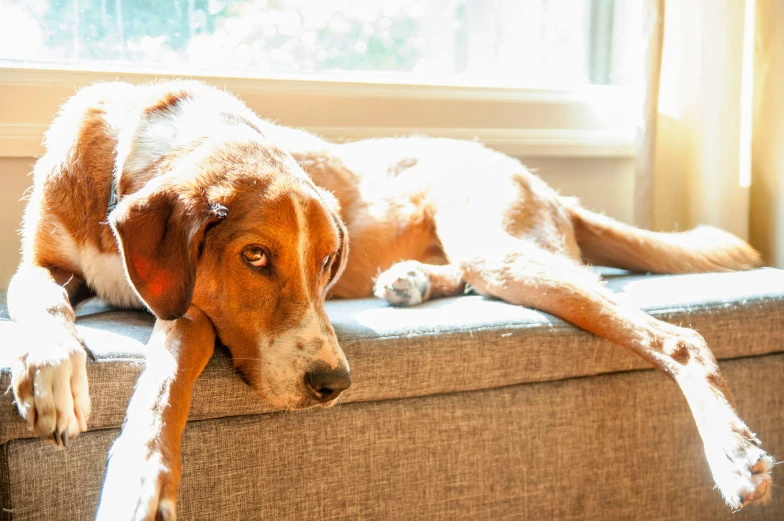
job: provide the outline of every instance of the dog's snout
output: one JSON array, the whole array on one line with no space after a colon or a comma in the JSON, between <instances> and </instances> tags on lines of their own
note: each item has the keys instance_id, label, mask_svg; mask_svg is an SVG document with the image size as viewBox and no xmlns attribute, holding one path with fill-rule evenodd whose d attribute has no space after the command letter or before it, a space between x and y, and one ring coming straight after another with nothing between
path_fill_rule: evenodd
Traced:
<instances>
[{"instance_id":1,"label":"dog's snout","mask_svg":"<svg viewBox=\"0 0 784 521\"><path fill-rule=\"evenodd\" d=\"M344 369L319 369L306 373L305 378L305 384L315 399L321 402L328 402L338 397L341 392L350 387L351 383L350 373Z\"/></svg>"}]
</instances>

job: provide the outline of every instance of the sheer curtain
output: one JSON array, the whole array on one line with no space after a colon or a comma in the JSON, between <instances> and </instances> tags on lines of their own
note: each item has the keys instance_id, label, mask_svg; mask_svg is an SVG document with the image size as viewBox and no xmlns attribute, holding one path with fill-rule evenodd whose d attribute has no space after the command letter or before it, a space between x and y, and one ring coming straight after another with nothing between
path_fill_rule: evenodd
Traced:
<instances>
[{"instance_id":1,"label":"sheer curtain","mask_svg":"<svg viewBox=\"0 0 784 521\"><path fill-rule=\"evenodd\" d=\"M724 228L746 239L763 252L768 264L784 265L784 147L784 75L784 42L779 28L784 24L784 3L779 0L668 0L649 0L661 16L663 27L660 43L653 32L650 57L660 48L660 62L652 59L649 68L649 98L655 96L657 103L649 102L647 128L653 128L647 143L643 139L638 167L638 222L658 230L686 229L699 224L710 224Z\"/></svg>"},{"instance_id":2,"label":"sheer curtain","mask_svg":"<svg viewBox=\"0 0 784 521\"><path fill-rule=\"evenodd\" d=\"M742 150L749 143L742 143L742 79L743 73L745 0L672 0L666 4L655 149L654 229L686 229L698 224L711 224L728 230L744 238L748 238L749 190L740 167Z\"/></svg>"},{"instance_id":3,"label":"sheer curtain","mask_svg":"<svg viewBox=\"0 0 784 521\"><path fill-rule=\"evenodd\" d=\"M752 178L750 198L750 239L752 244L760 250L769 264L784 268L784 31L784 3L780 0L757 0L757 9L755 43L752 167Z\"/></svg>"}]
</instances>

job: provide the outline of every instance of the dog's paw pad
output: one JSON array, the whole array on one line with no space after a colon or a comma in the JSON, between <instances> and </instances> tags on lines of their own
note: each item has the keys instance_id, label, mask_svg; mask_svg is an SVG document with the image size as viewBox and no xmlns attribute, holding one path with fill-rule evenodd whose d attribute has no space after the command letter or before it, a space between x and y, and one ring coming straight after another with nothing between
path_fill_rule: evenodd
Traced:
<instances>
[{"instance_id":1,"label":"dog's paw pad","mask_svg":"<svg viewBox=\"0 0 784 521\"><path fill-rule=\"evenodd\" d=\"M764 504L772 498L772 487L771 470L775 463L772 457L759 448L749 440L745 440L733 450L724 452L722 462L713 469L717 485L729 506L736 510L751 504Z\"/></svg>"},{"instance_id":2,"label":"dog's paw pad","mask_svg":"<svg viewBox=\"0 0 784 521\"><path fill-rule=\"evenodd\" d=\"M410 306L419 304L427 300L430 290L430 281L428 276L421 268L419 263L415 261L407 261L396 264L380 275L376 281L374 293L377 297L385 299L391 304L397 306Z\"/></svg>"},{"instance_id":3,"label":"dog's paw pad","mask_svg":"<svg viewBox=\"0 0 784 521\"><path fill-rule=\"evenodd\" d=\"M772 498L772 481L770 471L774 463L772 457L766 454L765 456L761 457L757 463L749 469L751 474L749 480L753 489L749 492L745 493L742 498L742 505L745 506L751 504L765 504Z\"/></svg>"}]
</instances>

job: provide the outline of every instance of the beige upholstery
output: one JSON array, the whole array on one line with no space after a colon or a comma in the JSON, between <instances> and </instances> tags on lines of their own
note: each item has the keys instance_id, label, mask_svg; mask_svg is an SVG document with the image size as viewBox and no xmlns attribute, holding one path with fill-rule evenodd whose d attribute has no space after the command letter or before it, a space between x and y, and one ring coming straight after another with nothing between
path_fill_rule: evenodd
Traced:
<instances>
[{"instance_id":1,"label":"beige upholstery","mask_svg":"<svg viewBox=\"0 0 784 521\"><path fill-rule=\"evenodd\" d=\"M329 303L328 310L352 366L354 385L338 407L321 411L270 412L233 371L225 348L220 348L194 390L193 408L183 445L184 468L179 519L529 519L739 520L784 519L784 493L778 490L771 505L732 515L714 489L697 433L685 402L674 384L622 349L543 313L469 296L433 302L415 309L391 309L378 300ZM33 520L91 519L97 502L107 450L120 427L153 320L142 313L109 311L92 302L80 311L79 327L100 360L89 365L94 411L91 428L66 450L56 450L30 437L13 409L11 394L0 395L0 508L0 519ZM668 319L698 328L716 352L742 415L774 455L784 456L784 271L758 270L753 272L716 275L611 277L610 286L625 298ZM0 368L23 339L13 323L0 322ZM0 369L0 385L5 390L11 381L7 369Z\"/></svg>"}]
</instances>

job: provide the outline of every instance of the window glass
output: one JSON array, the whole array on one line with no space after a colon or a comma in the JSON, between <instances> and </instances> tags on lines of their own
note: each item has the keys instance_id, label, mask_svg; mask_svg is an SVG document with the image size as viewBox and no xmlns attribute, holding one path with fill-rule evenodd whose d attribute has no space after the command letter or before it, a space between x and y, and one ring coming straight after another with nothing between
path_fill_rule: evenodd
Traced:
<instances>
[{"instance_id":1,"label":"window glass","mask_svg":"<svg viewBox=\"0 0 784 521\"><path fill-rule=\"evenodd\" d=\"M0 65L22 67L36 66L102 70L139 70L159 72L264 77L334 77L358 80L548 88L568 88L591 83L627 84L632 70L635 35L629 30L640 17L629 5L640 3L636 0L135 0L0 0Z\"/></svg>"}]
</instances>

